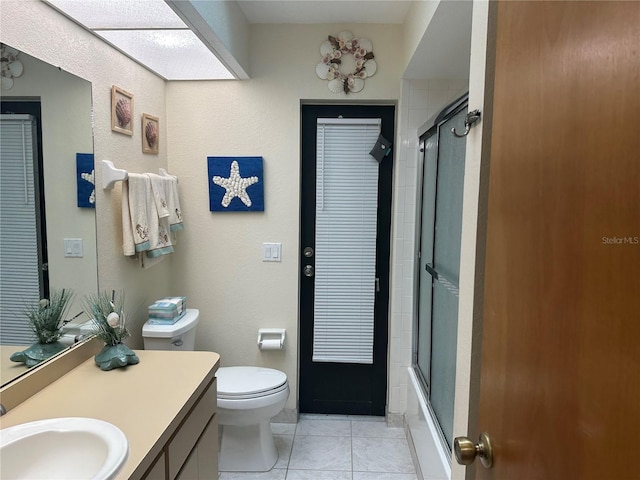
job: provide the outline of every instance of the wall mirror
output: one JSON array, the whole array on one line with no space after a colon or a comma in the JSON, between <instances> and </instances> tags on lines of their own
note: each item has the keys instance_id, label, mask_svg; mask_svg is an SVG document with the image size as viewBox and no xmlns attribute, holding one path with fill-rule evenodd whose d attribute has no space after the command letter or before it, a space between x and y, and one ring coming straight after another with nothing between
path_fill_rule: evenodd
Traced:
<instances>
[{"instance_id":1,"label":"wall mirror","mask_svg":"<svg viewBox=\"0 0 640 480\"><path fill-rule=\"evenodd\" d=\"M91 83L22 52L17 52L20 75L15 77L10 87L1 90L2 118L0 153L2 160L0 195L14 195L13 204L1 198L0 229L2 233L0 271L0 386L5 385L28 371L26 365L8 360L12 353L25 348L35 341L24 312L27 305L47 297L51 289L72 289L74 297L66 318L71 318L83 311L82 300L86 294L95 294L98 290L95 213L95 194L93 190L93 147ZM15 131L6 126L18 117L28 118ZM88 321L87 314L81 314L70 324ZM21 233L9 238L9 233L24 229L26 237ZM4 137L11 134L11 141Z\"/></svg>"}]
</instances>

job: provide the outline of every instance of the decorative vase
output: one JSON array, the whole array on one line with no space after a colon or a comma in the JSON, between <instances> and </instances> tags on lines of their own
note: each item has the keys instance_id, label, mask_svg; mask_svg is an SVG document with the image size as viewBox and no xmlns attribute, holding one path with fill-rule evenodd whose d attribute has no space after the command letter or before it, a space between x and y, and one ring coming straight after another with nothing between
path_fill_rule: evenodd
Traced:
<instances>
[{"instance_id":1,"label":"decorative vase","mask_svg":"<svg viewBox=\"0 0 640 480\"><path fill-rule=\"evenodd\" d=\"M139 359L131 349L122 343L119 343L114 345L105 345L99 353L94 356L95 362L102 370L106 371L139 363Z\"/></svg>"},{"instance_id":2,"label":"decorative vase","mask_svg":"<svg viewBox=\"0 0 640 480\"><path fill-rule=\"evenodd\" d=\"M52 343L35 343L23 351L16 352L10 356L10 360L16 362L23 363L28 367L32 367L49 358L67 348L67 346L57 341Z\"/></svg>"}]
</instances>

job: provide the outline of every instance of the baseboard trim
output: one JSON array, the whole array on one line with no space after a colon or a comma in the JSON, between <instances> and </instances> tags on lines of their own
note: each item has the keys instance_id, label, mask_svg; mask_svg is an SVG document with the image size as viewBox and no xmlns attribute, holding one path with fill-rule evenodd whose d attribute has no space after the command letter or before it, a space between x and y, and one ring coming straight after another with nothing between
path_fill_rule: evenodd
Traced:
<instances>
[{"instance_id":1,"label":"baseboard trim","mask_svg":"<svg viewBox=\"0 0 640 480\"><path fill-rule=\"evenodd\" d=\"M271 419L271 423L286 423L297 424L298 420L299 413L297 409L286 409L286 408L277 415Z\"/></svg>"}]
</instances>

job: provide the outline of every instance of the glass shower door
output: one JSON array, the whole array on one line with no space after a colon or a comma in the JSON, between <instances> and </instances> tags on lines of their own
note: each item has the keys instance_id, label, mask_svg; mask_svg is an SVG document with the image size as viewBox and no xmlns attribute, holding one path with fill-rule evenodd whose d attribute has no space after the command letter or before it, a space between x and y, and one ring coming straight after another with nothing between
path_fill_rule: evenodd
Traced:
<instances>
[{"instance_id":1,"label":"glass shower door","mask_svg":"<svg viewBox=\"0 0 640 480\"><path fill-rule=\"evenodd\" d=\"M431 408L441 428L447 443L451 446L452 442L457 340L457 329L462 209L466 138L455 138L451 131L454 126L457 131L464 131L464 121L467 111L466 107L442 121L424 141L425 151L423 183L422 214L420 253L420 278L417 359L418 367L426 384Z\"/></svg>"}]
</instances>

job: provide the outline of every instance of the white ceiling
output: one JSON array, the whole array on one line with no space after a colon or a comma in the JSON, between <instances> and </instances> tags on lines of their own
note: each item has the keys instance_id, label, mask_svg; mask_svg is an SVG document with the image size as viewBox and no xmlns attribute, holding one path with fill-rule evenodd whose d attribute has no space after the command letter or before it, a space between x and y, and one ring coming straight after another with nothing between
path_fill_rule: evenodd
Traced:
<instances>
[{"instance_id":1,"label":"white ceiling","mask_svg":"<svg viewBox=\"0 0 640 480\"><path fill-rule=\"evenodd\" d=\"M412 1L400 0L238 0L239 5L249 23L294 23L298 24L347 23L398 24L403 23L410 5Z\"/></svg>"},{"instance_id":2,"label":"white ceiling","mask_svg":"<svg viewBox=\"0 0 640 480\"><path fill-rule=\"evenodd\" d=\"M166 79L196 79L231 78L232 76L205 45L199 40L163 0L43 0L120 50ZM236 0L239 6L250 24L268 23L273 24L291 23L298 24L343 24L358 23L403 25L412 2L405 0ZM440 1L434 16L414 55L403 74L403 78L464 78L468 77L472 2L460 0ZM197 60L196 53L207 59ZM190 34L189 38L178 37ZM131 28L142 28L138 32Z\"/></svg>"},{"instance_id":3,"label":"white ceiling","mask_svg":"<svg viewBox=\"0 0 640 480\"><path fill-rule=\"evenodd\" d=\"M236 0L250 24L262 23L331 24L350 23L403 24L412 1L401 0ZM404 74L404 78L454 78L461 79L468 78L470 45L472 1L453 0L441 2L425 36L420 43Z\"/></svg>"},{"instance_id":4,"label":"white ceiling","mask_svg":"<svg viewBox=\"0 0 640 480\"><path fill-rule=\"evenodd\" d=\"M452 0L450 1L441 1L433 17L425 34L421 40L403 75L404 79L430 79L434 78L455 79L468 79L471 41L472 7L472 1Z\"/></svg>"}]
</instances>

